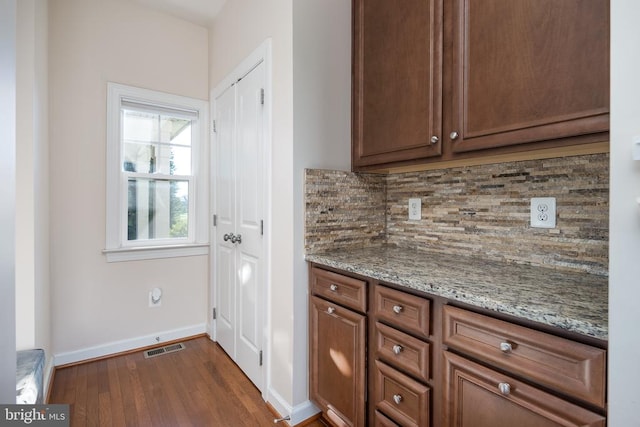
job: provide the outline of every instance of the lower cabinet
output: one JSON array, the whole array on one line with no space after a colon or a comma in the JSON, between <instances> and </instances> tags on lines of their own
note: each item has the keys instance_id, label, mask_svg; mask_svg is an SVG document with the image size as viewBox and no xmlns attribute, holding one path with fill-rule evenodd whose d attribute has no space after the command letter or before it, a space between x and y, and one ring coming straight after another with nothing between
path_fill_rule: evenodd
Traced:
<instances>
[{"instance_id":1,"label":"lower cabinet","mask_svg":"<svg viewBox=\"0 0 640 427\"><path fill-rule=\"evenodd\" d=\"M366 358L365 349L366 317L356 312L312 295L310 307L311 311L310 326L310 398L322 407L325 417L337 426L365 426L365 391L366 383L365 364Z\"/></svg>"},{"instance_id":2,"label":"lower cabinet","mask_svg":"<svg viewBox=\"0 0 640 427\"><path fill-rule=\"evenodd\" d=\"M447 402L449 427L604 427L606 423L606 418L503 374L452 353L444 351L446 382L445 390Z\"/></svg>"},{"instance_id":3,"label":"lower cabinet","mask_svg":"<svg viewBox=\"0 0 640 427\"><path fill-rule=\"evenodd\" d=\"M606 427L606 343L572 339L560 331L556 334L517 319L513 322L479 309L458 307L455 302L435 295L404 291L372 279L323 269L313 265L310 278L310 398L322 409L324 420L336 427L390 426L413 427Z\"/></svg>"}]
</instances>

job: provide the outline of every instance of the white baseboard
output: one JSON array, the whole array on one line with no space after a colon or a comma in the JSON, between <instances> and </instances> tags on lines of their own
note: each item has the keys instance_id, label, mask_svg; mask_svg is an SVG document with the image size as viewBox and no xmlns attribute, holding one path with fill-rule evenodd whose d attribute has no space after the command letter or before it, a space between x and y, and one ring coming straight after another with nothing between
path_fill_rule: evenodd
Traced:
<instances>
[{"instance_id":1,"label":"white baseboard","mask_svg":"<svg viewBox=\"0 0 640 427\"><path fill-rule=\"evenodd\" d=\"M308 400L294 407L287 402L281 395L272 388L268 388L267 402L283 417L290 416L288 423L290 426L294 426L304 421L320 412L320 411L312 402Z\"/></svg>"},{"instance_id":2,"label":"white baseboard","mask_svg":"<svg viewBox=\"0 0 640 427\"><path fill-rule=\"evenodd\" d=\"M110 343L105 344L71 352L62 353L54 355L54 365L59 366L78 362L132 350L179 339L208 332L206 323L200 324L178 329L157 332L149 335ZM156 337L161 337L160 341L156 341Z\"/></svg>"}]
</instances>

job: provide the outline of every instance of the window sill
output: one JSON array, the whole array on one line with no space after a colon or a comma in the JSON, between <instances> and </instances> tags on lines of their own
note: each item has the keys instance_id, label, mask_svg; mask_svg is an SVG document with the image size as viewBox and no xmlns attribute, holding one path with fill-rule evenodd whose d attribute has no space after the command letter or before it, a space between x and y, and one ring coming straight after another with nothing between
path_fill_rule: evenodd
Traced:
<instances>
[{"instance_id":1,"label":"window sill","mask_svg":"<svg viewBox=\"0 0 640 427\"><path fill-rule=\"evenodd\" d=\"M102 251L106 256L108 262L117 262L154 259L207 255L209 252L209 244L185 244L183 245L157 246L140 247L105 249Z\"/></svg>"}]
</instances>

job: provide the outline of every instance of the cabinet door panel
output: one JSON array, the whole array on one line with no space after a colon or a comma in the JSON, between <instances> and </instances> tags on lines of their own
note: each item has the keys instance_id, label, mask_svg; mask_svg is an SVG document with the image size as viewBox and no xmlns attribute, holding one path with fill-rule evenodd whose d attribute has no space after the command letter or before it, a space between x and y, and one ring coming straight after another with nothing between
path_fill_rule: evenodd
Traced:
<instances>
[{"instance_id":1,"label":"cabinet door panel","mask_svg":"<svg viewBox=\"0 0 640 427\"><path fill-rule=\"evenodd\" d=\"M609 0L604 0L456 0L454 8L453 61L453 113L451 129L460 135L452 142L453 151L459 152L527 143L607 131L609 104Z\"/></svg>"},{"instance_id":2,"label":"cabinet door panel","mask_svg":"<svg viewBox=\"0 0 640 427\"><path fill-rule=\"evenodd\" d=\"M453 427L604 427L606 418L502 374L449 352L444 352L446 377L447 425Z\"/></svg>"},{"instance_id":3,"label":"cabinet door panel","mask_svg":"<svg viewBox=\"0 0 640 427\"><path fill-rule=\"evenodd\" d=\"M442 95L442 0L353 0L353 7L353 135L353 168L422 158L440 155ZM439 140L435 143L430 142L433 135Z\"/></svg>"},{"instance_id":4,"label":"cabinet door panel","mask_svg":"<svg viewBox=\"0 0 640 427\"><path fill-rule=\"evenodd\" d=\"M349 426L365 426L365 349L366 317L362 315L312 295L310 307L311 312L310 327L310 391L311 399L323 408L328 417L341 419L339 423L334 419L334 423Z\"/></svg>"}]
</instances>

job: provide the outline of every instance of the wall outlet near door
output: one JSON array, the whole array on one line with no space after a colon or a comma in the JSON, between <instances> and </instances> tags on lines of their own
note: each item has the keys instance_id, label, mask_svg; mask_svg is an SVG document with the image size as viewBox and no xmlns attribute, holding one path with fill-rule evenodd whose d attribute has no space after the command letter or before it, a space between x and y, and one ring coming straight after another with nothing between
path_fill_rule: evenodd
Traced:
<instances>
[{"instance_id":1,"label":"wall outlet near door","mask_svg":"<svg viewBox=\"0 0 640 427\"><path fill-rule=\"evenodd\" d=\"M421 199L419 198L410 198L408 208L409 206L409 212L408 216L409 220L420 220L421 218Z\"/></svg>"},{"instance_id":2,"label":"wall outlet near door","mask_svg":"<svg viewBox=\"0 0 640 427\"><path fill-rule=\"evenodd\" d=\"M532 228L556 228L556 199L553 197L545 197L541 198L531 198L530 217L530 224Z\"/></svg>"}]
</instances>

